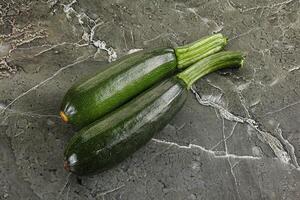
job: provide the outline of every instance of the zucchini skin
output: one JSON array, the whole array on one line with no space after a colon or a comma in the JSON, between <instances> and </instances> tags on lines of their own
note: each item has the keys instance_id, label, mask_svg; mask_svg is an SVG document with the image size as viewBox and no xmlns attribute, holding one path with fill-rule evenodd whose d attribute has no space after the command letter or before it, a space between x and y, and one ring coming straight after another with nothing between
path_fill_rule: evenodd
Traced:
<instances>
[{"instance_id":1,"label":"zucchini skin","mask_svg":"<svg viewBox=\"0 0 300 200\"><path fill-rule=\"evenodd\" d=\"M83 128L72 137L65 150L64 156L66 168L74 174L81 175L93 174L108 169L122 161L133 153L150 140L152 136L166 126L176 113L180 110L186 99L188 91L185 84L179 79L174 77L164 81L157 85L149 89L118 109L101 119Z\"/></svg>"},{"instance_id":2,"label":"zucchini skin","mask_svg":"<svg viewBox=\"0 0 300 200\"><path fill-rule=\"evenodd\" d=\"M140 51L126 56L108 65L107 69L98 73L92 77L82 80L78 83L69 89L64 98L61 107L61 115L69 122L79 127L82 127L89 124L102 117L106 114L111 112L145 90L161 80L174 74L177 68L177 61L174 49L170 48L160 48L158 49Z\"/></svg>"}]
</instances>

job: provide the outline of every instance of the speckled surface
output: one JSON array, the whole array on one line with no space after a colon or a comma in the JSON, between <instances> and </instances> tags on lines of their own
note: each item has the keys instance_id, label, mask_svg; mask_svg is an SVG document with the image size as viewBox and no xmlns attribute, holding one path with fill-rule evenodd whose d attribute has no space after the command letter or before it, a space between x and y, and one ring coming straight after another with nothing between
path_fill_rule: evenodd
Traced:
<instances>
[{"instance_id":1,"label":"speckled surface","mask_svg":"<svg viewBox=\"0 0 300 200\"><path fill-rule=\"evenodd\" d=\"M125 1L121 0L103 1L92 0L58 1L0 0L0 175L0 199L82 199L217 199L300 199L300 47L300 0L251 1L243 0L205 0ZM218 31L229 37L228 50L241 50L247 55L245 67L234 73L214 73L197 82L185 105L165 129L156 135L154 139L131 157L113 169L97 175L78 178L63 171L63 148L75 130L61 122L58 115L60 103L65 92L76 80L103 69L106 63L116 59L134 50L162 46L176 46L191 42L201 37Z\"/></svg>"}]
</instances>

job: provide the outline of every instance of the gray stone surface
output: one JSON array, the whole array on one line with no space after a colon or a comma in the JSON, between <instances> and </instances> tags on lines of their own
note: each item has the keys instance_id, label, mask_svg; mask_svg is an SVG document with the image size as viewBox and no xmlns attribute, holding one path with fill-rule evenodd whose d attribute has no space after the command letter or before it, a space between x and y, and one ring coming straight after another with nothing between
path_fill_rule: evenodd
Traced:
<instances>
[{"instance_id":1,"label":"gray stone surface","mask_svg":"<svg viewBox=\"0 0 300 200\"><path fill-rule=\"evenodd\" d=\"M268 0L258 1L236 0L171 0L157 1L135 0L131 1L117 0L99 1L95 0L59 1L0 0L0 184L0 199L82 199L188 199L300 199L300 58L300 0ZM200 37L220 31L229 37L228 50L242 50L247 56L245 66L237 72L212 74L197 82L184 107L163 131L157 134L153 140L127 160L114 168L101 174L79 179L63 170L63 148L75 130L61 122L58 115L60 103L65 92L76 80L104 68L106 63L136 49L144 49L159 46L177 46L193 41Z\"/></svg>"}]
</instances>

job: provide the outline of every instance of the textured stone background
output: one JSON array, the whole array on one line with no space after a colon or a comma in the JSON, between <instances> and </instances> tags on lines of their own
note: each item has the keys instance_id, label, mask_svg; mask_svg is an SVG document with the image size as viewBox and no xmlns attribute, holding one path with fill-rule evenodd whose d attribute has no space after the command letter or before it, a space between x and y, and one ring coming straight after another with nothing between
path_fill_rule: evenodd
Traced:
<instances>
[{"instance_id":1,"label":"textured stone background","mask_svg":"<svg viewBox=\"0 0 300 200\"><path fill-rule=\"evenodd\" d=\"M0 0L0 183L0 199L81 199L171 199L300 199L300 48L300 0L222 0L169 0L159 1L135 0L131 1L117 0L98 1L94 0L60 1ZM65 144L74 132L72 128L62 123L58 116L60 103L66 90L78 79L102 69L107 62L115 59L133 50L161 46L177 46L193 41L200 37L220 31L229 37L228 50L242 50L247 55L245 67L234 73L218 73L212 74L197 82L184 107L169 125L144 147L127 160L111 170L94 176L78 178L64 171L62 165L62 155Z\"/></svg>"}]
</instances>

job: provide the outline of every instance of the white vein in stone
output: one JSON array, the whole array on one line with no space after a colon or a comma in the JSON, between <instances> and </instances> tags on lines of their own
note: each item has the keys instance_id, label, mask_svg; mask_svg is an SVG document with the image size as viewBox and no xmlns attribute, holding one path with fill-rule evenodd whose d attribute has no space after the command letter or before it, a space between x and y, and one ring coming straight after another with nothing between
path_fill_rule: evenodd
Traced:
<instances>
[{"instance_id":1,"label":"white vein in stone","mask_svg":"<svg viewBox=\"0 0 300 200\"><path fill-rule=\"evenodd\" d=\"M75 65L85 61L89 59L91 57L87 57L87 58L79 60L73 63L67 65L61 68L53 74L53 75L42 81L36 85L24 92L11 101L9 104L4 107L0 113L1 114L3 114L6 110L8 108L14 104L17 101L29 93L46 84L46 83L54 78L63 71Z\"/></svg>"},{"instance_id":2,"label":"white vein in stone","mask_svg":"<svg viewBox=\"0 0 300 200\"><path fill-rule=\"evenodd\" d=\"M258 123L254 120L250 118L246 118L235 115L231 113L223 107L220 105L208 99L201 98L200 96L194 88L191 88L191 89L195 96L198 102L202 105L209 106L215 108L220 112L221 116L228 120L237 122L242 123L246 123L247 124L257 131L260 134L257 134L258 138L263 142L269 145L273 151L274 153L282 162L290 164L291 160L291 158L289 154L285 149L282 143L275 137L270 133L267 132L260 129ZM291 163L294 164L295 166L295 163Z\"/></svg>"},{"instance_id":3,"label":"white vein in stone","mask_svg":"<svg viewBox=\"0 0 300 200\"><path fill-rule=\"evenodd\" d=\"M249 34L254 31L256 31L262 28L256 27L254 28L252 28L245 32L235 36L229 39L228 38L228 42L232 40L236 39Z\"/></svg>"},{"instance_id":4,"label":"white vein in stone","mask_svg":"<svg viewBox=\"0 0 300 200\"><path fill-rule=\"evenodd\" d=\"M63 6L63 10L66 15L67 18L71 18L71 14L73 13L76 17L80 25L82 26L83 30L83 34L82 38L97 48L96 54L99 50L103 50L107 52L108 56L108 61L111 62L117 59L117 54L115 50L111 47L107 47L106 42L102 40L95 40L94 38L95 34L95 30L100 26L104 24L104 22L98 22L99 19L93 20L95 19L90 18L86 13L77 11L72 7L77 1L78 0L74 0L68 4L60 4ZM87 19L95 25L91 28L88 27L90 26L85 26L85 24L83 20L85 18ZM87 33L85 29L89 29L89 33Z\"/></svg>"},{"instance_id":5,"label":"white vein in stone","mask_svg":"<svg viewBox=\"0 0 300 200\"><path fill-rule=\"evenodd\" d=\"M61 196L64 191L68 186L70 183L70 177L72 174L73 173L69 173L66 178L66 181L63 186L61 190L58 194L57 199L60 199Z\"/></svg>"},{"instance_id":6,"label":"white vein in stone","mask_svg":"<svg viewBox=\"0 0 300 200\"><path fill-rule=\"evenodd\" d=\"M207 79L206 79L208 84L213 87L217 89L223 93L224 92L222 88L217 85L214 84L214 82L213 84L211 80Z\"/></svg>"},{"instance_id":7,"label":"white vein in stone","mask_svg":"<svg viewBox=\"0 0 300 200\"><path fill-rule=\"evenodd\" d=\"M294 1L295 0L286 0L286 1L278 3L273 3L270 5L263 6L259 6L248 8L244 10L240 10L243 12L246 12L254 10L263 9L267 8L272 9L272 8L280 6L280 7L284 5L288 4Z\"/></svg>"},{"instance_id":8,"label":"white vein in stone","mask_svg":"<svg viewBox=\"0 0 300 200\"><path fill-rule=\"evenodd\" d=\"M295 152L295 148L294 147L288 140L284 138L282 134L282 130L279 127L280 124L278 124L278 125L275 131L276 131L277 135L280 140L285 146L291 157L293 163L295 167L299 170L300 170L300 167L298 162L297 159Z\"/></svg>"},{"instance_id":9,"label":"white vein in stone","mask_svg":"<svg viewBox=\"0 0 300 200\"><path fill-rule=\"evenodd\" d=\"M100 196L104 198L105 195L106 197L106 195L114 192L126 186L124 185L126 184L123 184L115 188L108 190L104 192L100 193L97 194L98 198Z\"/></svg>"},{"instance_id":10,"label":"white vein in stone","mask_svg":"<svg viewBox=\"0 0 300 200\"><path fill-rule=\"evenodd\" d=\"M224 26L223 27L223 23L220 25L215 21L207 18L205 17L200 16L197 12L197 8L186 8L187 11L190 12L200 19L207 27L210 27L210 23L214 24L215 25L215 29L211 31L213 32L211 33L218 33L223 30Z\"/></svg>"},{"instance_id":11,"label":"white vein in stone","mask_svg":"<svg viewBox=\"0 0 300 200\"><path fill-rule=\"evenodd\" d=\"M142 50L144 49L130 49L127 53L127 55L137 52Z\"/></svg>"},{"instance_id":12,"label":"white vein in stone","mask_svg":"<svg viewBox=\"0 0 300 200\"><path fill-rule=\"evenodd\" d=\"M231 113L227 110L221 105L217 103L214 103L216 102L210 99L212 98L207 98L205 99L200 97L200 96L192 87L191 89L192 91L195 95L197 100L201 105L210 106L217 109L222 116L226 119L232 121L234 121L242 123L244 122L244 119Z\"/></svg>"},{"instance_id":13,"label":"white vein in stone","mask_svg":"<svg viewBox=\"0 0 300 200\"><path fill-rule=\"evenodd\" d=\"M64 42L58 44L50 45L50 47L39 52L33 55L33 57L36 57L41 55L49 51L50 51L55 48L60 46L69 45L75 45L77 47L83 47L88 45L87 43L85 44L79 44L80 41L76 43L72 43Z\"/></svg>"},{"instance_id":14,"label":"white vein in stone","mask_svg":"<svg viewBox=\"0 0 300 200\"><path fill-rule=\"evenodd\" d=\"M217 147L222 143L225 142L232 137L237 124L239 123L237 122L235 122L232 129L231 133L226 137L222 140L220 141L215 145L211 148L209 149L212 150L213 150Z\"/></svg>"},{"instance_id":15,"label":"white vein in stone","mask_svg":"<svg viewBox=\"0 0 300 200\"><path fill-rule=\"evenodd\" d=\"M24 112L12 109L6 108L5 108L6 107L0 104L0 110L4 110L6 109L6 112L8 112L12 114L17 114L22 116L26 116L34 118L36 117L39 118L47 117L47 118L51 117L56 118L60 118L60 116L56 115L46 114L42 114L30 112Z\"/></svg>"},{"instance_id":16,"label":"white vein in stone","mask_svg":"<svg viewBox=\"0 0 300 200\"><path fill-rule=\"evenodd\" d=\"M184 145L180 145L174 142L171 142L159 139L152 138L152 141L163 144L168 145L174 146L180 149L191 149L195 148L205 152L211 155L215 158L229 158L227 157L234 159L239 159L254 160L258 160L262 158L260 157L251 156L245 155L225 154L223 155L220 153L224 153L226 152L218 151L214 151L207 149L206 148L199 145L194 144L190 144L186 146Z\"/></svg>"},{"instance_id":17,"label":"white vein in stone","mask_svg":"<svg viewBox=\"0 0 300 200\"><path fill-rule=\"evenodd\" d=\"M239 184L238 183L237 178L235 174L233 169L235 166L236 165L233 166L229 158L227 158L228 162L230 166L230 170L234 180L235 187L238 197L238 199L242 199L241 198L238 187Z\"/></svg>"},{"instance_id":18,"label":"white vein in stone","mask_svg":"<svg viewBox=\"0 0 300 200\"><path fill-rule=\"evenodd\" d=\"M242 96L242 91L240 90L238 90L237 93L240 100L241 104L243 107L245 111L248 118L250 118L250 114L247 108L245 99L243 95Z\"/></svg>"},{"instance_id":19,"label":"white vein in stone","mask_svg":"<svg viewBox=\"0 0 300 200\"><path fill-rule=\"evenodd\" d=\"M66 200L69 200L69 195L71 187L72 182L70 182L70 183L67 190L66 196Z\"/></svg>"},{"instance_id":20,"label":"white vein in stone","mask_svg":"<svg viewBox=\"0 0 300 200\"><path fill-rule=\"evenodd\" d=\"M160 38L164 38L170 35L172 35L172 33L162 33L150 39L143 41L143 42L146 46L147 44Z\"/></svg>"},{"instance_id":21,"label":"white vein in stone","mask_svg":"<svg viewBox=\"0 0 300 200\"><path fill-rule=\"evenodd\" d=\"M276 110L265 113L264 116L265 116L277 113L291 107L296 105L300 103L300 101L299 101L292 103L285 106Z\"/></svg>"},{"instance_id":22,"label":"white vein in stone","mask_svg":"<svg viewBox=\"0 0 300 200\"><path fill-rule=\"evenodd\" d=\"M232 169L236 167L237 165L238 167L238 164L242 161L240 160L236 162L234 162L236 163L232 165Z\"/></svg>"},{"instance_id":23,"label":"white vein in stone","mask_svg":"<svg viewBox=\"0 0 300 200\"><path fill-rule=\"evenodd\" d=\"M228 156L227 160L230 166L231 175L232 175L234 181L235 187L236 192L238 196L238 199L242 199L240 198L240 194L238 188L238 184L236 176L233 169L233 166L229 157ZM228 149L225 133L225 129L224 118L222 118L222 134L224 143L225 151L226 155L228 155ZM232 130L230 134L231 135L233 134L235 127L237 123L238 122L236 122L232 129Z\"/></svg>"},{"instance_id":24,"label":"white vein in stone","mask_svg":"<svg viewBox=\"0 0 300 200\"><path fill-rule=\"evenodd\" d=\"M290 72L292 72L300 69L300 64L299 66L295 66L288 70Z\"/></svg>"}]
</instances>

